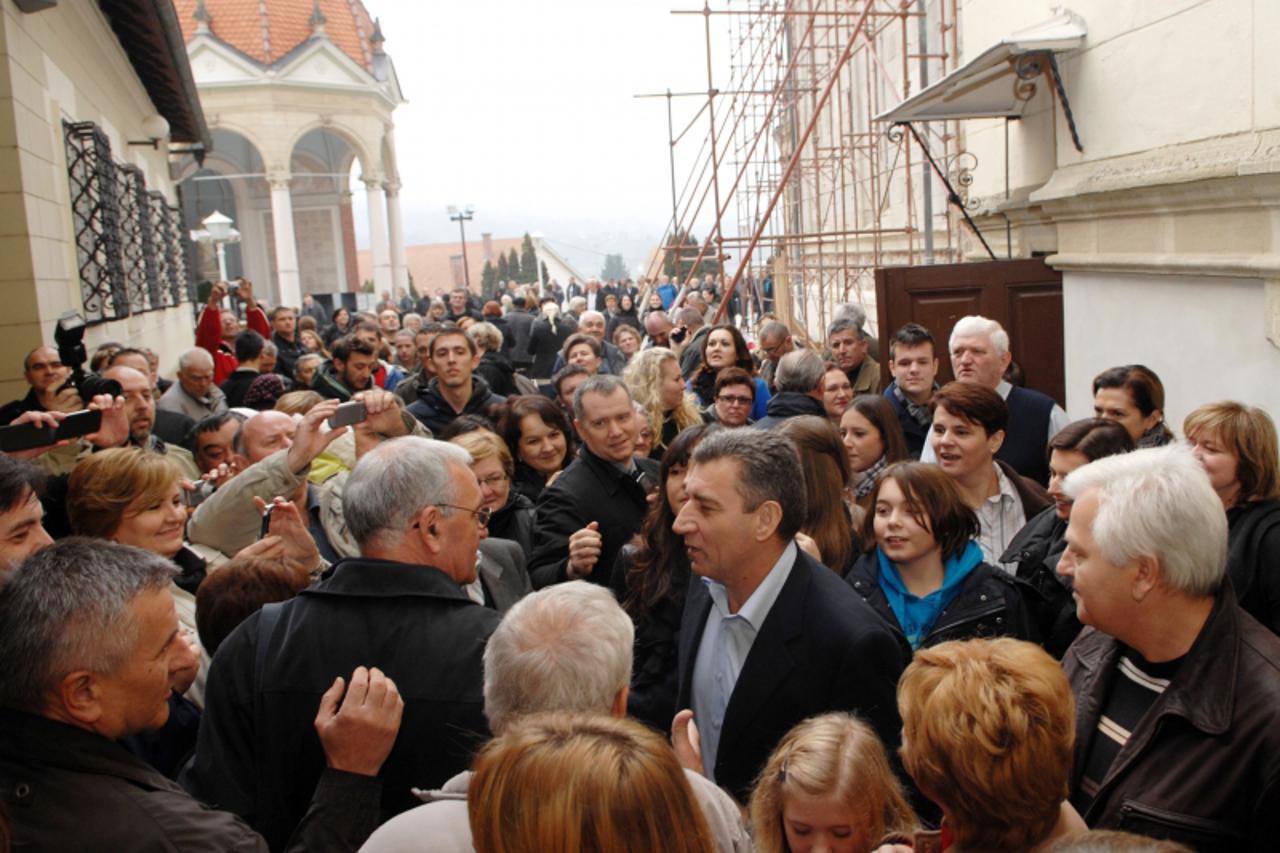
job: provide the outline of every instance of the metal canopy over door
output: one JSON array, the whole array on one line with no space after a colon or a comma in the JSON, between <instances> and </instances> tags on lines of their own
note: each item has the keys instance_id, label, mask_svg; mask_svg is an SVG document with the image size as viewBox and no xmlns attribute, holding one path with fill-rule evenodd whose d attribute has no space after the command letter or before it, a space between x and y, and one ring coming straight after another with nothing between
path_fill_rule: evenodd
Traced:
<instances>
[{"instance_id":1,"label":"metal canopy over door","mask_svg":"<svg viewBox=\"0 0 1280 853\"><path fill-rule=\"evenodd\" d=\"M976 263L881 268L876 270L875 281L884 378L886 386L891 379L888 369L889 342L894 331L909 321L924 325L936 339L939 359L939 385L953 379L947 344L954 322L966 315L979 314L999 322L1009 332L1014 362L1023 369L1025 386L1047 394L1065 407L1063 336L1062 274L1037 258Z\"/></svg>"}]
</instances>

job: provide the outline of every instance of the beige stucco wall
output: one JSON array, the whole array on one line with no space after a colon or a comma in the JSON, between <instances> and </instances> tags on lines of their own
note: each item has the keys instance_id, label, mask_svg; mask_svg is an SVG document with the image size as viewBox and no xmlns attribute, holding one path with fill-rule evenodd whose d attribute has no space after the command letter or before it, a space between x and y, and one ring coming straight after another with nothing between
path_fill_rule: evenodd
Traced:
<instances>
[{"instance_id":1,"label":"beige stucco wall","mask_svg":"<svg viewBox=\"0 0 1280 853\"><path fill-rule=\"evenodd\" d=\"M175 197L164 154L144 146L127 146L126 140L143 138L141 122L155 110L104 17L91 2L69 2L36 14L22 14L13 3L0 3L0 258L0 388L0 399L10 399L26 392L20 364L24 353L43 343L52 343L53 323L62 312L81 307L61 121L95 121L110 138L114 160L136 164L145 174L148 188L162 191L172 202ZM190 306L184 305L91 327L85 337L89 348L105 340L149 346L159 352L166 371L171 373L179 352L193 342Z\"/></svg>"}]
</instances>

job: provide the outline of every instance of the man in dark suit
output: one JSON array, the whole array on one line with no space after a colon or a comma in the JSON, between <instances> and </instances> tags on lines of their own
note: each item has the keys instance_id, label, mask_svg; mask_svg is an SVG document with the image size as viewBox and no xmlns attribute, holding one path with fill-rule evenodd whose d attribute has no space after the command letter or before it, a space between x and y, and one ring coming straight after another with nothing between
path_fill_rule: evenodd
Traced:
<instances>
[{"instance_id":1,"label":"man in dark suit","mask_svg":"<svg viewBox=\"0 0 1280 853\"><path fill-rule=\"evenodd\" d=\"M894 639L872 610L833 572L800 550L794 538L806 514L803 472L793 444L777 434L747 429L719 431L700 442L684 485L689 498L674 522L674 531L683 537L696 578L686 601L680 637L678 708L692 709L699 735L694 751L706 775L744 803L760 769L781 738L799 721L830 710L855 712L876 730L891 755L897 747L901 724L894 695L903 664ZM677 714L677 730L687 726L689 710Z\"/></svg>"},{"instance_id":2,"label":"man in dark suit","mask_svg":"<svg viewBox=\"0 0 1280 853\"><path fill-rule=\"evenodd\" d=\"M529 567L535 589L568 580L583 579L607 586L618 551L638 532L647 511L647 487L657 482L657 463L633 456L638 428L630 392L619 377L600 373L585 380L574 393L574 425L584 444L577 457L542 494L537 505L534 526L534 548Z\"/></svg>"}]
</instances>

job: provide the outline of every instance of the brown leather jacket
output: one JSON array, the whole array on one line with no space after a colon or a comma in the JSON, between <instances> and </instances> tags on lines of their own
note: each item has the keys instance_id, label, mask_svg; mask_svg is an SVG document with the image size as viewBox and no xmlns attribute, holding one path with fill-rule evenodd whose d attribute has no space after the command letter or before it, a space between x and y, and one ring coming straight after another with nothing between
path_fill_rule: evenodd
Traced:
<instances>
[{"instance_id":1,"label":"brown leather jacket","mask_svg":"<svg viewBox=\"0 0 1280 853\"><path fill-rule=\"evenodd\" d=\"M1169 687L1149 710L1115 760L1084 818L1091 828L1115 829L1179 841L1202 853L1217 851L1271 851L1280 848L1280 639L1239 608L1229 582L1224 582L1209 618ZM1085 758L1114 674L1120 644L1112 637L1087 627L1067 652L1063 665L1077 699L1076 746L1071 789L1080 785Z\"/></svg>"}]
</instances>

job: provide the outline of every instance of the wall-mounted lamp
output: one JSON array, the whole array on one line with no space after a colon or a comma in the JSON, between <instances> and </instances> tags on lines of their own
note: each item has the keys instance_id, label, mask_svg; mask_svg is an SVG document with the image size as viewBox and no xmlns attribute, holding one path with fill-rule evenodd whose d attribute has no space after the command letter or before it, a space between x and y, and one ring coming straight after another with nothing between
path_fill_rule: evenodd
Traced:
<instances>
[{"instance_id":1,"label":"wall-mounted lamp","mask_svg":"<svg viewBox=\"0 0 1280 853\"><path fill-rule=\"evenodd\" d=\"M128 145L148 145L158 150L161 141L168 137L170 129L168 121L162 116L158 114L152 114L144 119L141 126L142 132L149 138L145 140L129 140Z\"/></svg>"}]
</instances>

